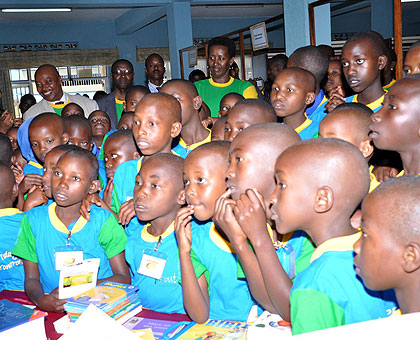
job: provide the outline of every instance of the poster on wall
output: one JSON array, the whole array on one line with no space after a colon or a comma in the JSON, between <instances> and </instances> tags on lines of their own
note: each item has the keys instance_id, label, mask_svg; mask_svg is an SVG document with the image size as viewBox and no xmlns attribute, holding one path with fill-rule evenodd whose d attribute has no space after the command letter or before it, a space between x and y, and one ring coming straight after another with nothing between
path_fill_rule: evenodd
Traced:
<instances>
[{"instance_id":1,"label":"poster on wall","mask_svg":"<svg viewBox=\"0 0 420 340\"><path fill-rule=\"evenodd\" d=\"M195 46L193 47L191 47L188 51L188 55L189 67L193 67L197 65L197 47Z\"/></svg>"},{"instance_id":2,"label":"poster on wall","mask_svg":"<svg viewBox=\"0 0 420 340\"><path fill-rule=\"evenodd\" d=\"M269 47L267 35L265 22L263 22L252 26L250 26L250 32L253 50L254 51L255 51Z\"/></svg>"}]
</instances>

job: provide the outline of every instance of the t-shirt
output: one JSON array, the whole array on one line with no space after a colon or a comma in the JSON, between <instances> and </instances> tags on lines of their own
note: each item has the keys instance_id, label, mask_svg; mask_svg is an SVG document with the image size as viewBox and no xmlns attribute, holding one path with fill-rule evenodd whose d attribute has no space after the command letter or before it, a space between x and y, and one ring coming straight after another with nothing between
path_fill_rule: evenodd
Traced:
<instances>
[{"instance_id":1,"label":"t-shirt","mask_svg":"<svg viewBox=\"0 0 420 340\"><path fill-rule=\"evenodd\" d=\"M239 80L231 77L228 82L222 84L214 82L212 78L198 81L193 84L196 86L198 93L209 108L211 113L211 117L218 117L219 110L220 106L220 102L224 95L232 92L240 94L245 98L258 98L257 92L254 86L248 81Z\"/></svg>"},{"instance_id":2,"label":"t-shirt","mask_svg":"<svg viewBox=\"0 0 420 340\"><path fill-rule=\"evenodd\" d=\"M319 122L313 121L310 119L306 117L306 120L299 126L295 129L296 133L298 133L302 140L310 139L315 138L317 137L319 129Z\"/></svg>"},{"instance_id":3,"label":"t-shirt","mask_svg":"<svg viewBox=\"0 0 420 340\"><path fill-rule=\"evenodd\" d=\"M36 162L32 161L30 161L24 166L23 171L25 176L29 174L37 174L42 176L44 171L44 167L40 164Z\"/></svg>"},{"instance_id":4,"label":"t-shirt","mask_svg":"<svg viewBox=\"0 0 420 340\"><path fill-rule=\"evenodd\" d=\"M24 290L24 270L22 261L18 258L12 255L12 251L16 241L23 215L20 210L13 208L0 209L0 224L1 228L0 237L0 292L4 289L9 290Z\"/></svg>"},{"instance_id":5,"label":"t-shirt","mask_svg":"<svg viewBox=\"0 0 420 340\"><path fill-rule=\"evenodd\" d=\"M325 95L324 91L321 89L317 96L316 96L314 101L312 105L307 107L306 109L306 113L307 117L316 122L319 124L326 115L327 113L325 107L325 106L328 101L327 97Z\"/></svg>"},{"instance_id":6,"label":"t-shirt","mask_svg":"<svg viewBox=\"0 0 420 340\"><path fill-rule=\"evenodd\" d=\"M40 275L40 280L45 292L50 292L58 286L60 272L55 269L55 257L54 253L57 247L66 246L66 240L71 229L70 246L79 246L83 248L84 259L95 258L100 258L100 264L98 274L98 279L106 278L113 275L111 267L108 259L113 257L124 251L127 238L124 231L113 214L102 208L92 205L90 213L90 222L81 216L67 227L62 222L55 213L56 202L46 206L36 207L26 212L22 220L17 242L13 250L13 255L38 264Z\"/></svg>"},{"instance_id":7,"label":"t-shirt","mask_svg":"<svg viewBox=\"0 0 420 340\"><path fill-rule=\"evenodd\" d=\"M71 100L67 99L67 102L62 102L62 104L56 104L52 102L49 102L52 107L54 111L57 115L61 116L62 111L65 106L71 102L69 101Z\"/></svg>"},{"instance_id":8,"label":"t-shirt","mask_svg":"<svg viewBox=\"0 0 420 340\"><path fill-rule=\"evenodd\" d=\"M379 111L382 107L382 106L384 99L385 94L373 102L366 105L368 107L374 112L375 112ZM358 102L358 94L351 96L346 98L346 102Z\"/></svg>"},{"instance_id":9,"label":"t-shirt","mask_svg":"<svg viewBox=\"0 0 420 340\"><path fill-rule=\"evenodd\" d=\"M117 117L118 121L120 120L122 113L124 111L123 104L126 102L121 100L120 100L116 98L115 97L116 109Z\"/></svg>"},{"instance_id":10,"label":"t-shirt","mask_svg":"<svg viewBox=\"0 0 420 340\"><path fill-rule=\"evenodd\" d=\"M208 136L203 140L190 145L187 145L185 141L180 136L178 144L172 149L172 150L182 158L185 159L191 151L198 147L198 146L202 145L211 141L211 130L210 130L206 128L209 132Z\"/></svg>"},{"instance_id":11,"label":"t-shirt","mask_svg":"<svg viewBox=\"0 0 420 340\"><path fill-rule=\"evenodd\" d=\"M179 256L177 243L174 231L174 221L161 236L161 240L159 243L159 238L150 234L147 229L149 225L141 224L137 218L133 218L130 223L127 229L132 231L128 235L128 239L125 252L126 260L129 265L132 282L132 285L139 286L139 296L143 306L158 312L171 313L186 313L183 304L182 286L179 282L181 277ZM154 254L154 249L157 245L158 256L166 257L166 261L161 278L157 279L138 273L143 256L144 251Z\"/></svg>"},{"instance_id":12,"label":"t-shirt","mask_svg":"<svg viewBox=\"0 0 420 340\"><path fill-rule=\"evenodd\" d=\"M294 335L307 332L385 317L392 315L397 307L395 294L391 291L371 291L366 288L354 270L353 256L353 244L360 238L360 232L351 235L335 238L326 241L316 248L312 256L310 266L298 274L294 281L291 291L290 298L292 331Z\"/></svg>"},{"instance_id":13,"label":"t-shirt","mask_svg":"<svg viewBox=\"0 0 420 340\"><path fill-rule=\"evenodd\" d=\"M229 242L223 239L217 231L215 225L210 221L205 224L200 224L193 220L191 221L192 241L192 246L191 257L196 276L200 277L203 273L208 281L210 296L210 308L209 319L216 319L242 321L246 321L251 308L255 303L251 296L247 281L239 278L237 274L238 263L237 256L234 252Z\"/></svg>"},{"instance_id":14,"label":"t-shirt","mask_svg":"<svg viewBox=\"0 0 420 340\"><path fill-rule=\"evenodd\" d=\"M394 79L393 78L390 82L382 87L384 91L387 91L385 92L389 91L389 90L392 86L393 85L395 84L396 80Z\"/></svg>"}]
</instances>

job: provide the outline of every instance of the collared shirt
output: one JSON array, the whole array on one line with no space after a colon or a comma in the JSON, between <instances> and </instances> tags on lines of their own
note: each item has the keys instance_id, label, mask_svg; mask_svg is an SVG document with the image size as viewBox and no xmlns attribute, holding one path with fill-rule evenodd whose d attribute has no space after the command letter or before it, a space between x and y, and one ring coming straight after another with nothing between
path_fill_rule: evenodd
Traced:
<instances>
[{"instance_id":1,"label":"collared shirt","mask_svg":"<svg viewBox=\"0 0 420 340\"><path fill-rule=\"evenodd\" d=\"M160 88L162 87L164 83L162 81L162 84L158 86L154 84L149 81L148 83L148 87L151 93L155 93L159 92Z\"/></svg>"}]
</instances>

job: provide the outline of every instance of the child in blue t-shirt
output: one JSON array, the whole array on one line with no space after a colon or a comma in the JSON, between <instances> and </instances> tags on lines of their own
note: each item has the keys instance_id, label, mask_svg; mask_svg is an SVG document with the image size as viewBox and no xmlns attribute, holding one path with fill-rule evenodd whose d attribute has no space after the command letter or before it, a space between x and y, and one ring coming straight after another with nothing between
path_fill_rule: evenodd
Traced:
<instances>
[{"instance_id":1,"label":"child in blue t-shirt","mask_svg":"<svg viewBox=\"0 0 420 340\"><path fill-rule=\"evenodd\" d=\"M101 208L93 206L90 212L90 222L80 215L81 204L87 195L97 191L99 184L98 177L98 164L94 155L89 151L78 148L66 152L60 157L53 171L51 182L51 192L54 202L48 205L37 207L25 213L21 223L21 227L16 245L13 250L13 254L23 259L25 271L25 291L28 296L40 309L48 311L62 312L65 301L57 298L57 287L59 279L59 270L64 264L56 261L55 253L73 250L82 251L83 259L94 258L100 258L98 281L110 280L123 283L130 283L130 277L124 254L126 236L123 230L112 213Z\"/></svg>"},{"instance_id":2,"label":"child in blue t-shirt","mask_svg":"<svg viewBox=\"0 0 420 340\"><path fill-rule=\"evenodd\" d=\"M24 290L24 273L22 261L18 258L12 255L12 250L15 243L23 215L20 210L13 208L13 203L17 195L17 185L12 170L6 165L0 162L0 178L2 179L0 183L0 223L1 227L0 238L0 291L4 289L11 290Z\"/></svg>"},{"instance_id":3,"label":"child in blue t-shirt","mask_svg":"<svg viewBox=\"0 0 420 340\"><path fill-rule=\"evenodd\" d=\"M179 283L179 273L180 269L177 243L174 232L174 222L176 213L184 202L183 180L182 175L183 159L170 153L161 153L149 157L143 164L135 180L134 201L133 205L136 212L137 218L133 218L126 229L128 237L125 256L131 272L132 284L139 287L139 295L144 307L160 312L169 313L185 313L182 297L182 289Z\"/></svg>"}]
</instances>

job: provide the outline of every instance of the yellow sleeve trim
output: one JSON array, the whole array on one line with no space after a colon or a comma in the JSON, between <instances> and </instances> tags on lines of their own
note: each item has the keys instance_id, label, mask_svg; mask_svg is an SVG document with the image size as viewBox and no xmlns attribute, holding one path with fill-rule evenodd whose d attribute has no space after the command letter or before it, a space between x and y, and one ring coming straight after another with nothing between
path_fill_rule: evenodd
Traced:
<instances>
[{"instance_id":1,"label":"yellow sleeve trim","mask_svg":"<svg viewBox=\"0 0 420 340\"><path fill-rule=\"evenodd\" d=\"M258 98L258 95L256 90L254 86L252 85L251 85L243 91L243 97L246 99L254 99Z\"/></svg>"},{"instance_id":2,"label":"yellow sleeve trim","mask_svg":"<svg viewBox=\"0 0 420 340\"><path fill-rule=\"evenodd\" d=\"M4 209L0 209L0 217L16 215L15 214L21 213L23 212L16 208L2 208Z\"/></svg>"},{"instance_id":3,"label":"yellow sleeve trim","mask_svg":"<svg viewBox=\"0 0 420 340\"><path fill-rule=\"evenodd\" d=\"M43 169L43 166L38 163L37 163L33 161L30 161L27 163L39 169Z\"/></svg>"},{"instance_id":4,"label":"yellow sleeve trim","mask_svg":"<svg viewBox=\"0 0 420 340\"><path fill-rule=\"evenodd\" d=\"M309 126L312 122L312 120L306 117L306 112L305 114L306 120L299 126L295 129L295 132L298 133L302 131Z\"/></svg>"}]
</instances>

